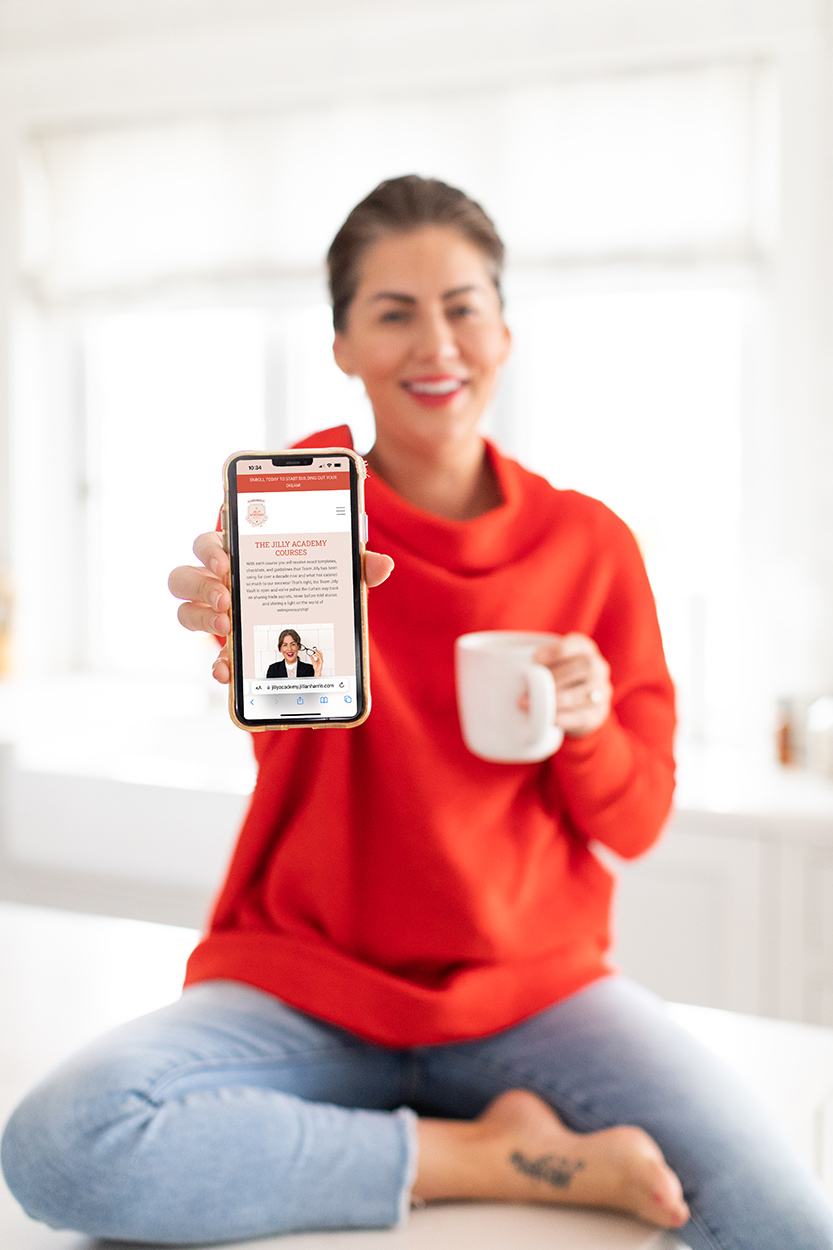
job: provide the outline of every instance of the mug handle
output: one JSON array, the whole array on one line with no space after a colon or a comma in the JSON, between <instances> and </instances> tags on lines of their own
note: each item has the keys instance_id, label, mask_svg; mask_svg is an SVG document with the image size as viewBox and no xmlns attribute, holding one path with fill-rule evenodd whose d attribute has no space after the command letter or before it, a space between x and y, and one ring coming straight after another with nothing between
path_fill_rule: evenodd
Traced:
<instances>
[{"instance_id":1,"label":"mug handle","mask_svg":"<svg viewBox=\"0 0 833 1250\"><path fill-rule=\"evenodd\" d=\"M549 668L537 663L531 663L524 672L528 683L529 711L528 717L531 742L535 742L544 738L547 733L554 728L556 708L556 693L555 680Z\"/></svg>"}]
</instances>

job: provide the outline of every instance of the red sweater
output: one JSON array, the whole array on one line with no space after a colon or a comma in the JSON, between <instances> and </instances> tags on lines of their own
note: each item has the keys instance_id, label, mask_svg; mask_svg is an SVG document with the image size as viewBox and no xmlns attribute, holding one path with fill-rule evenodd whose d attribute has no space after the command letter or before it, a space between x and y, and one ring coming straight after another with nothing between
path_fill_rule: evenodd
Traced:
<instances>
[{"instance_id":1,"label":"red sweater","mask_svg":"<svg viewBox=\"0 0 833 1250\"><path fill-rule=\"evenodd\" d=\"M623 522L596 500L552 486L491 448L504 503L472 522L447 521L410 506L374 475L366 483L372 548L393 555L397 567L388 582L370 593L372 712L358 729L297 729L253 735L259 771L253 798L208 932L189 960L186 984L214 978L237 979L272 993L295 1007L389 1046L413 1046L477 1037L509 1026L606 974L612 878L591 851L594 840L629 858L653 844L668 814L673 788L673 689L665 665L652 595L635 541ZM615 706L606 724L583 740L568 739L551 759L537 764L490 764L469 753L461 737L454 693L453 642L462 633L485 629L580 632L592 637L611 666ZM349 431L344 426L321 434L302 445L350 445Z\"/></svg>"}]
</instances>

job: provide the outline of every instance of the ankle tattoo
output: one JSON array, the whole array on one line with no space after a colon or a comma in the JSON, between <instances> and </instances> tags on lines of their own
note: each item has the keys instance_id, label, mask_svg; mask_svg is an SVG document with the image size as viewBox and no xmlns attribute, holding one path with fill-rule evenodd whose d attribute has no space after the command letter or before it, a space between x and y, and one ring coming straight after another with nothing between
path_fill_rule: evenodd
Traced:
<instances>
[{"instance_id":1,"label":"ankle tattoo","mask_svg":"<svg viewBox=\"0 0 833 1250\"><path fill-rule=\"evenodd\" d=\"M575 1174L585 1167L585 1160L571 1160L550 1154L532 1158L519 1151L515 1151L509 1156L509 1161L516 1171L534 1179L540 1180L556 1188L567 1189L570 1185Z\"/></svg>"}]
</instances>

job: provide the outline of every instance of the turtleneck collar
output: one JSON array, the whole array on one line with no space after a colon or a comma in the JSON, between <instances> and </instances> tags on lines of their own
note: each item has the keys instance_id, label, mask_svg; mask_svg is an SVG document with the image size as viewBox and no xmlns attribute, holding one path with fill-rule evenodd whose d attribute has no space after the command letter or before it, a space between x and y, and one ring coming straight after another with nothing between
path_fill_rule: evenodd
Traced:
<instances>
[{"instance_id":1,"label":"turtleneck collar","mask_svg":"<svg viewBox=\"0 0 833 1250\"><path fill-rule=\"evenodd\" d=\"M370 469L365 485L366 501L372 547L386 551L385 539L394 547L461 573L483 573L521 558L538 543L548 524L547 509L530 508L530 488L537 478L515 462L505 457L487 439L486 450L495 473L502 499L501 504L476 518L462 521L443 518L409 503ZM349 426L341 426L312 435L297 446L354 446ZM542 479L537 479L550 497L552 488Z\"/></svg>"}]
</instances>

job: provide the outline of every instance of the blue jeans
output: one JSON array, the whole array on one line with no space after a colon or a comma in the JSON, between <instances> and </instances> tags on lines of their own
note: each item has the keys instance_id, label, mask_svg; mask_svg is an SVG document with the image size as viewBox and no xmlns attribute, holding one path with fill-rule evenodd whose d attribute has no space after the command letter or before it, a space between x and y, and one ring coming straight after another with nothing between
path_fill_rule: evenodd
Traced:
<instances>
[{"instance_id":1,"label":"blue jeans","mask_svg":"<svg viewBox=\"0 0 833 1250\"><path fill-rule=\"evenodd\" d=\"M32 1218L101 1237L159 1243L231 1241L293 1230L393 1226L406 1217L416 1160L415 1113L454 1118L474 1118L498 1093L517 1086L533 1090L550 1103L569 1126L583 1133L618 1124L639 1124L653 1136L682 1183L692 1214L680 1237L698 1250L832 1250L833 1213L816 1182L765 1116L717 1059L670 1019L658 999L623 979L609 977L503 1033L470 1042L400 1050L379 1047L289 1008L271 996L241 984L221 981L195 985L177 1002L112 1032L67 1062L29 1094L7 1125L1 1159L9 1186Z\"/></svg>"}]
</instances>

